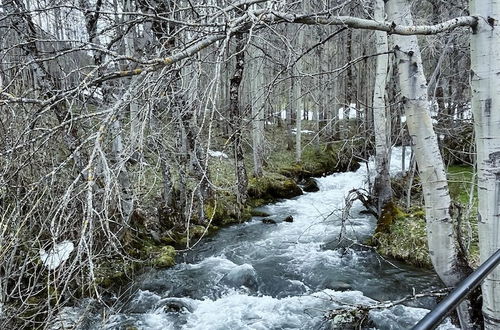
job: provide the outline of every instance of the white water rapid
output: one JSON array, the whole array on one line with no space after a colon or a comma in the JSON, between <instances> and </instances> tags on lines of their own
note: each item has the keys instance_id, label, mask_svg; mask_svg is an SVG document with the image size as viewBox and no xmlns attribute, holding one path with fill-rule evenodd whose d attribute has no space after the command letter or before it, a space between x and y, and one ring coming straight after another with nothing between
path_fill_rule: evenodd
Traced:
<instances>
[{"instance_id":1,"label":"white water rapid","mask_svg":"<svg viewBox=\"0 0 500 330\"><path fill-rule=\"evenodd\" d=\"M340 217L346 195L351 189L367 187L367 165L363 164L357 172L340 173L317 179L321 191L265 206L261 210L270 214L277 224L263 224L257 216L249 222L223 229L216 235L206 239L193 250L185 254L176 266L166 270L149 272L136 281L134 292L118 301L113 309L92 311L80 327L91 329L198 329L202 330L273 329L330 329L331 322L324 319L325 312L340 305L375 304L379 301L398 299L417 291L439 288L440 284L433 273L408 267L394 261L388 263L369 248L356 247L335 249L341 229ZM421 306L433 305L433 300L429 298L414 303L410 307L401 305L386 309L372 310L369 315L371 325L366 329L408 329L428 311ZM347 235L355 241L362 242L374 231L375 221L371 216L361 214L362 207L357 201L351 210L351 216L347 224ZM82 307L71 307L61 317L67 325L82 319ZM401 169L401 149L395 148L392 153L391 173L395 174ZM291 223L281 221L290 214L295 220ZM448 322L438 329L454 329Z\"/></svg>"}]
</instances>

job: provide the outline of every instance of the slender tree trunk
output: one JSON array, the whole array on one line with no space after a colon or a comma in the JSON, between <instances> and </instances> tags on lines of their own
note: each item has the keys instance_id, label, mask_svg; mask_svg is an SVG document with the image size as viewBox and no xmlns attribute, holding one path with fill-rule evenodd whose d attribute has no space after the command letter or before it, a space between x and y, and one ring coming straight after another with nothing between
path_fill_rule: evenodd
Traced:
<instances>
[{"instance_id":1,"label":"slender tree trunk","mask_svg":"<svg viewBox=\"0 0 500 330\"><path fill-rule=\"evenodd\" d=\"M478 218L480 255L483 262L500 248L500 88L500 55L498 48L500 41L500 31L497 24L500 19L500 2L492 0L471 0L470 5L471 14L480 17L478 24L471 37L471 67L472 107L474 118L477 155L478 181ZM482 285L484 325L487 330L500 329L500 269L498 266L485 280Z\"/></svg>"},{"instance_id":2,"label":"slender tree trunk","mask_svg":"<svg viewBox=\"0 0 500 330\"><path fill-rule=\"evenodd\" d=\"M375 149L376 175L374 185L374 194L377 199L377 211L381 216L385 206L392 199L392 191L389 172L390 160L389 153L390 155L390 120L387 120L387 114L385 102L385 91L387 79L388 67L388 55L379 55L377 57L373 98L373 117L375 140ZM379 53L387 52L388 48L387 33L380 31L375 31L376 45L376 52ZM379 21L383 21L385 16L384 0L377 0L375 6L375 20Z\"/></svg>"},{"instance_id":3,"label":"slender tree trunk","mask_svg":"<svg viewBox=\"0 0 500 330\"><path fill-rule=\"evenodd\" d=\"M265 94L264 85L264 76L262 70L262 60L257 57L259 50L252 46L252 53L255 57L253 60L250 81L250 97L252 112L252 133L253 151L254 173L254 177L261 177L263 174L263 153L264 149L263 145L264 139L264 98Z\"/></svg>"},{"instance_id":4,"label":"slender tree trunk","mask_svg":"<svg viewBox=\"0 0 500 330\"><path fill-rule=\"evenodd\" d=\"M345 82L344 98L345 102L343 110L343 121L342 138L346 139L350 137L350 110L351 104L355 99L352 97L353 93L353 72L352 65L348 65ZM346 36L346 61L347 63L351 62L352 58L352 29L348 29Z\"/></svg>"},{"instance_id":5,"label":"slender tree trunk","mask_svg":"<svg viewBox=\"0 0 500 330\"><path fill-rule=\"evenodd\" d=\"M236 44L235 51L236 55L235 60L236 61L234 73L230 81L230 113L234 153L237 191L238 212L241 213L247 199L247 192L248 180L244 162L244 154L242 144L242 128L240 123L242 122L242 113L240 109L240 98L239 93L241 81L242 80L245 61L244 49L245 43L241 34L235 34L235 40Z\"/></svg>"},{"instance_id":6,"label":"slender tree trunk","mask_svg":"<svg viewBox=\"0 0 500 330\"><path fill-rule=\"evenodd\" d=\"M304 56L295 63L294 69L295 75L295 80L293 92L295 103L297 105L296 110L297 115L296 122L295 150L295 162L301 162L302 158L302 120L305 113L305 92L304 77L302 77L304 66ZM297 48L301 50L300 53L305 50L304 42L305 44L305 35L306 33L304 27L300 27L298 33ZM306 8L305 4L302 4L303 8Z\"/></svg>"},{"instance_id":7,"label":"slender tree trunk","mask_svg":"<svg viewBox=\"0 0 500 330\"><path fill-rule=\"evenodd\" d=\"M292 128L292 115L294 111L296 111L297 104L297 100L295 98L295 92L294 94L295 84L294 72L293 67L289 69L289 87L287 95L288 99L286 114L286 118L287 140L287 150L291 151L293 149Z\"/></svg>"},{"instance_id":8,"label":"slender tree trunk","mask_svg":"<svg viewBox=\"0 0 500 330\"><path fill-rule=\"evenodd\" d=\"M302 119L303 101L300 94L301 89L300 86L300 79L298 70L294 69L296 76L292 91L295 107L296 105L296 124L295 147L295 161L300 163L302 156L301 136L302 126Z\"/></svg>"},{"instance_id":9,"label":"slender tree trunk","mask_svg":"<svg viewBox=\"0 0 500 330\"><path fill-rule=\"evenodd\" d=\"M142 161L142 147L140 144L140 132L141 128L139 114L139 103L135 100L131 100L129 107L130 113L130 147L132 151L132 157L138 161ZM125 52L127 56L134 57L136 48L135 41L137 38L134 27L126 34L126 37L124 38L125 48ZM133 12L132 0L125 0L124 7L125 12Z\"/></svg>"},{"instance_id":10,"label":"slender tree trunk","mask_svg":"<svg viewBox=\"0 0 500 330\"><path fill-rule=\"evenodd\" d=\"M447 286L454 286L470 273L465 257L459 247L457 240L457 222L452 216L451 202L443 160L439 151L437 138L433 128L428 101L426 79L424 75L421 55L416 36L410 36L392 35L392 39L399 73L399 82L403 98L409 132L413 140L415 155L420 174L425 204L429 251L434 268L441 279ZM402 25L413 25L409 4L407 0L388 0L387 5L387 12L388 20ZM470 329L472 325L468 301L464 301L458 309L460 321L463 329Z\"/></svg>"}]
</instances>

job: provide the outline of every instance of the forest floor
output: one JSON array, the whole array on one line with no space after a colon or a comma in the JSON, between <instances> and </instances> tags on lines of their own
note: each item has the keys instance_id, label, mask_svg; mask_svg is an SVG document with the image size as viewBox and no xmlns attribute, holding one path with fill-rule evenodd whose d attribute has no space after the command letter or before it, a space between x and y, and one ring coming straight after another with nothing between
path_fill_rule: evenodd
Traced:
<instances>
[{"instance_id":1,"label":"forest floor","mask_svg":"<svg viewBox=\"0 0 500 330\"><path fill-rule=\"evenodd\" d=\"M392 182L395 202L392 222L386 231L376 233L369 243L375 246L380 254L394 258L419 267L432 268L427 243L425 216L421 187L417 176L413 180L411 192L410 206L407 202L407 192L409 184L409 175L396 178ZM447 167L447 173L451 198L453 202L453 212L460 227L463 244L467 251L469 264L475 269L479 263L477 220L477 190L475 189L472 166L462 165L452 165Z\"/></svg>"}]
</instances>

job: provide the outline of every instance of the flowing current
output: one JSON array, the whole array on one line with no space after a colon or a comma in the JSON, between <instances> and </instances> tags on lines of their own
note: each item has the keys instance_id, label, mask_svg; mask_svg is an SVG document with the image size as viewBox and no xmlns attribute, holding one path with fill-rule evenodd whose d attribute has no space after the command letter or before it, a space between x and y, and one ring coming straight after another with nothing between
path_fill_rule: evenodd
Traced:
<instances>
[{"instance_id":1,"label":"flowing current","mask_svg":"<svg viewBox=\"0 0 500 330\"><path fill-rule=\"evenodd\" d=\"M264 224L258 216L249 222L222 229L214 236L205 239L192 250L179 256L177 265L167 270L153 270L137 279L130 294L120 298L113 309L95 312L85 327L93 329L218 329L329 329L331 322L324 319L325 312L340 306L377 304L381 301L398 299L416 292L440 288L440 283L434 274L383 259L372 249L356 247L336 249L341 227L341 216L347 194L351 189L367 187L367 167L364 163L357 172L339 173L317 179L320 191L261 207L278 224ZM371 329L408 329L428 312L424 307L432 306L433 300L429 298L414 302L407 306L399 305L384 309L370 311ZM351 209L351 215L346 224L347 236L353 240L362 243L375 229L375 218L362 214L363 206L356 201ZM401 148L392 151L391 173L396 174L401 168ZM80 312L75 307L66 311L68 319ZM453 329L448 321L438 329ZM294 222L281 221L291 215Z\"/></svg>"}]
</instances>

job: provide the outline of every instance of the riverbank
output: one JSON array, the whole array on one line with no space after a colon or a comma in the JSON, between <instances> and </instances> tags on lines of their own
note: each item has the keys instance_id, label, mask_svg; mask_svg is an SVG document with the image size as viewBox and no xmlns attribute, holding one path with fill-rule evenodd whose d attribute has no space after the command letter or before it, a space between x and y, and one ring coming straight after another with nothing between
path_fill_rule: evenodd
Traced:
<instances>
[{"instance_id":1,"label":"riverbank","mask_svg":"<svg viewBox=\"0 0 500 330\"><path fill-rule=\"evenodd\" d=\"M432 269L427 243L427 238L425 216L421 187L418 177L411 178L411 173L391 179L394 195L394 200L390 212L387 212L385 223L380 224L373 237L368 243L376 248L381 255L396 259L418 267ZM468 253L468 262L474 268L478 266L479 262L477 223L477 191L475 187L472 167L465 165L452 165L447 168L447 172L450 192L453 203L454 213L460 226L461 236ZM411 191L409 200L407 194Z\"/></svg>"},{"instance_id":2,"label":"riverbank","mask_svg":"<svg viewBox=\"0 0 500 330\"><path fill-rule=\"evenodd\" d=\"M187 330L224 329L330 329L330 321L325 320L325 312L333 309L337 311L359 306L369 307L384 301L400 299L415 292L440 288L439 280L434 273L391 261L387 262L371 249L355 244L351 247L338 248L340 232L353 243L361 243L370 236L377 222L372 216L365 214L361 203L355 203L351 209L347 227L341 218L346 195L354 188L366 188L367 167L363 166L355 172L339 173L316 179L319 191L265 205L259 208L271 221L264 223L261 217L255 217L251 221L222 228L211 238L203 240L191 250L183 252L177 265L164 269L150 269L129 283L129 290L114 301L112 309L101 305L91 308L84 304L64 310L60 317L61 323L82 322L79 316L86 315L90 329L113 328ZM380 329L393 328L409 328L433 303L425 298L407 306L379 309L367 313L364 325ZM293 222L282 221L287 216L293 216Z\"/></svg>"}]
</instances>

